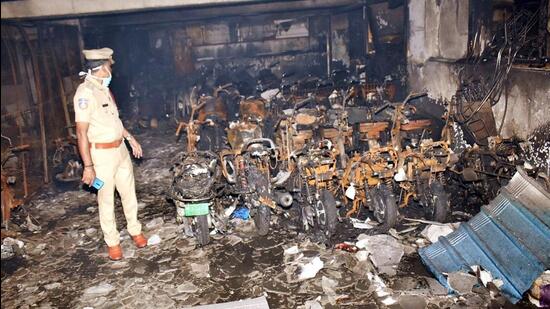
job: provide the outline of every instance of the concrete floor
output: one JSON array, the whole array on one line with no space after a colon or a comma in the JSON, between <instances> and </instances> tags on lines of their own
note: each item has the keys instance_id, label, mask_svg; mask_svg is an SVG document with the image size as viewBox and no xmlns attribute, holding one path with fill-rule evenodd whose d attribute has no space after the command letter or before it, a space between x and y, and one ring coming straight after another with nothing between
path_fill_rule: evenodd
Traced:
<instances>
[{"instance_id":1,"label":"concrete floor","mask_svg":"<svg viewBox=\"0 0 550 309\"><path fill-rule=\"evenodd\" d=\"M355 254L311 241L297 229L291 220L273 216L271 233L264 237L257 236L252 222L239 222L228 235L215 235L211 244L203 248L197 247L194 239L185 237L175 222L175 206L166 200L165 193L171 182L171 159L183 148L183 143L175 144L171 135L157 136L149 133L138 137L145 150L145 158L135 165L140 217L146 236L159 235L161 240L159 244L136 250L125 230L121 234L125 258L118 262L109 261L99 225L95 195L83 190L61 192L54 189L48 189L33 198L25 208L39 223L40 231L31 232L23 228L18 239L25 243L21 253L10 259L2 259L2 308L178 308L202 304L210 304L262 296L266 296L271 308L452 308L513 307L503 297L480 287L462 296L447 296L444 290L423 267L413 246L418 234L404 235L400 241L405 246L405 254L399 264L395 275L379 274L371 262L359 261ZM313 279L297 280L297 258L285 254L285 249L297 246L301 258L307 259L318 256L325 264ZM359 231L344 223L340 225L337 242L346 240L355 242ZM121 207L117 207L118 227L124 227L124 218ZM26 213L20 209L15 218L23 222Z\"/></svg>"}]
</instances>

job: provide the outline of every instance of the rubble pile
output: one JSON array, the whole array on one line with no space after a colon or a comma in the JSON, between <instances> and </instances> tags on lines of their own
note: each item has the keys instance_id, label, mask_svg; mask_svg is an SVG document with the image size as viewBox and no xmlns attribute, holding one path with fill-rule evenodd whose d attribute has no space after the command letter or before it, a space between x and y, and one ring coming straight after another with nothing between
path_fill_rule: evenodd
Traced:
<instances>
[{"instance_id":1,"label":"rubble pile","mask_svg":"<svg viewBox=\"0 0 550 309\"><path fill-rule=\"evenodd\" d=\"M212 243L200 248L193 237L186 237L181 226L175 222L175 207L165 202L166 179L155 179L149 177L169 168L168 160L160 160L146 161L136 167L138 198L141 202L140 219L150 242L146 249L135 249L125 229L121 233L121 242L125 258L121 262L108 261L96 213L95 195L85 191L66 192L61 194L50 191L38 196L29 210L42 228L38 231L21 230L16 243L23 242L21 255L24 261L16 265L4 264L14 258L2 259L2 284L3 306L24 308L34 306L50 307L137 308L177 308L202 304L210 304L266 296L271 308L325 308L345 306L363 306L382 307L399 304L404 308L421 308L425 305L441 307L465 305L481 305L503 300L490 295L487 289L479 287L460 296L448 297L445 291L423 268L416 253L419 244L426 245L430 242L420 235L424 223L411 222L415 229L405 228L391 231L389 235L339 235L347 240L345 245L327 245L310 241L306 234L289 228L283 220L272 217L273 232L265 236L257 236L253 220L231 219L232 232L226 235L212 234ZM156 147L157 151L169 157L180 146L170 142L162 142L143 136L142 143ZM124 218L121 207L117 207L118 227L124 229ZM14 242L5 239L6 244Z\"/></svg>"}]
</instances>

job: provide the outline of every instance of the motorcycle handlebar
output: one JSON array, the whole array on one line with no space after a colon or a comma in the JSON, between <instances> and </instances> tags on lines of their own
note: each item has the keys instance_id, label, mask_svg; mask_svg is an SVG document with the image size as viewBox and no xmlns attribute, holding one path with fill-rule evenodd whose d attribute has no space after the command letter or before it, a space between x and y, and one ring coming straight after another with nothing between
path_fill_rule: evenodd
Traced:
<instances>
[{"instance_id":1,"label":"motorcycle handlebar","mask_svg":"<svg viewBox=\"0 0 550 309\"><path fill-rule=\"evenodd\" d=\"M248 141L244 143L242 148L245 152L251 144L262 144L266 143L266 142L270 144L270 149L272 150L276 149L275 143L270 139L268 138L257 138Z\"/></svg>"}]
</instances>

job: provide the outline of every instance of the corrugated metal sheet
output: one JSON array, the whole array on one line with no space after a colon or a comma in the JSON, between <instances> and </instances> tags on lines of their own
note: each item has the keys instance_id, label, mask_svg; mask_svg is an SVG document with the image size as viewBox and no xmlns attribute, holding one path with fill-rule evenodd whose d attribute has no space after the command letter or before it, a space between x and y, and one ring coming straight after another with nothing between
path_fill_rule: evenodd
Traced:
<instances>
[{"instance_id":1,"label":"corrugated metal sheet","mask_svg":"<svg viewBox=\"0 0 550 309\"><path fill-rule=\"evenodd\" d=\"M478 265L491 273L494 279L500 279L504 283L499 289L514 303L521 299L525 291L529 289L535 279L546 269L550 267L550 194L546 191L533 179L527 176L523 170L519 169L510 182L490 204L483 207L479 214L466 223L461 224L457 230L444 237L440 237L439 241L425 248L419 250L422 261L435 276L441 284L452 290L447 281L445 274L457 271L471 271L471 266Z\"/></svg>"}]
</instances>

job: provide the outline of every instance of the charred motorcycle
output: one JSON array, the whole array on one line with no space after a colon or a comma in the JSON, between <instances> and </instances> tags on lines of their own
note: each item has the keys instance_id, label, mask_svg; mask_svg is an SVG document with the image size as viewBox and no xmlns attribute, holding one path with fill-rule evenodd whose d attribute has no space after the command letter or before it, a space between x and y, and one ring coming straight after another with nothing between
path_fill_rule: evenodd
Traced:
<instances>
[{"instance_id":1,"label":"charred motorcycle","mask_svg":"<svg viewBox=\"0 0 550 309\"><path fill-rule=\"evenodd\" d=\"M276 129L276 136L279 147L280 174L286 174L284 182L287 191L292 193L301 205L302 223L305 230L321 231L327 240L334 234L337 222L337 203L335 197L339 171L337 162L340 156L339 147L334 147L332 142L321 129L320 125L324 120L322 111L316 108L307 109L303 107L312 102L316 102L311 97L297 103L293 109L287 111L278 123Z\"/></svg>"},{"instance_id":2,"label":"charred motorcycle","mask_svg":"<svg viewBox=\"0 0 550 309\"><path fill-rule=\"evenodd\" d=\"M220 152L222 172L230 187L232 194L239 196L244 206L248 208L257 228L258 234L265 235L269 232L271 214L276 208L277 204L289 207L292 203L292 196L287 193L277 190L273 186L271 162L276 159L277 151L275 144L271 139L263 137L262 127L266 114L264 101L259 99L241 101L240 108L240 120L230 124L228 131L228 139L231 149Z\"/></svg>"},{"instance_id":3,"label":"charred motorcycle","mask_svg":"<svg viewBox=\"0 0 550 309\"><path fill-rule=\"evenodd\" d=\"M220 174L218 156L210 150L198 150L197 145L200 139L205 139L204 132L209 132L200 129L210 120L206 114L203 121L193 119L196 113L208 104L209 100L203 100L198 104L192 104L189 122L180 124L176 133L179 135L181 129L185 128L187 135L187 151L180 154L176 159L172 169L174 176L170 192L170 197L175 203L177 210L176 221L183 224L187 235L194 235L201 246L209 243L210 227L222 226L223 207L216 200L220 184Z\"/></svg>"},{"instance_id":4,"label":"charred motorcycle","mask_svg":"<svg viewBox=\"0 0 550 309\"><path fill-rule=\"evenodd\" d=\"M406 105L408 101L421 95L411 95L402 103L383 106L383 110L389 107L394 108L390 121L373 123L367 135L371 137L369 141L369 150L361 154L355 154L347 166L342 179L342 186L346 191L345 197L352 200L352 209L346 214L350 216L358 211L360 205L366 206L374 213L374 217L381 223L379 229L386 232L396 224L399 208L407 206L412 199L419 201L424 208L428 218L442 222L446 219L449 208L449 201L443 187L445 182L444 173L456 160L454 154L450 148L449 120L445 114L446 122L439 141L434 141L431 137L427 137L427 131L431 126L431 121L426 119L412 119L415 109ZM389 130L390 142L382 145L376 140L382 130Z\"/></svg>"}]
</instances>

